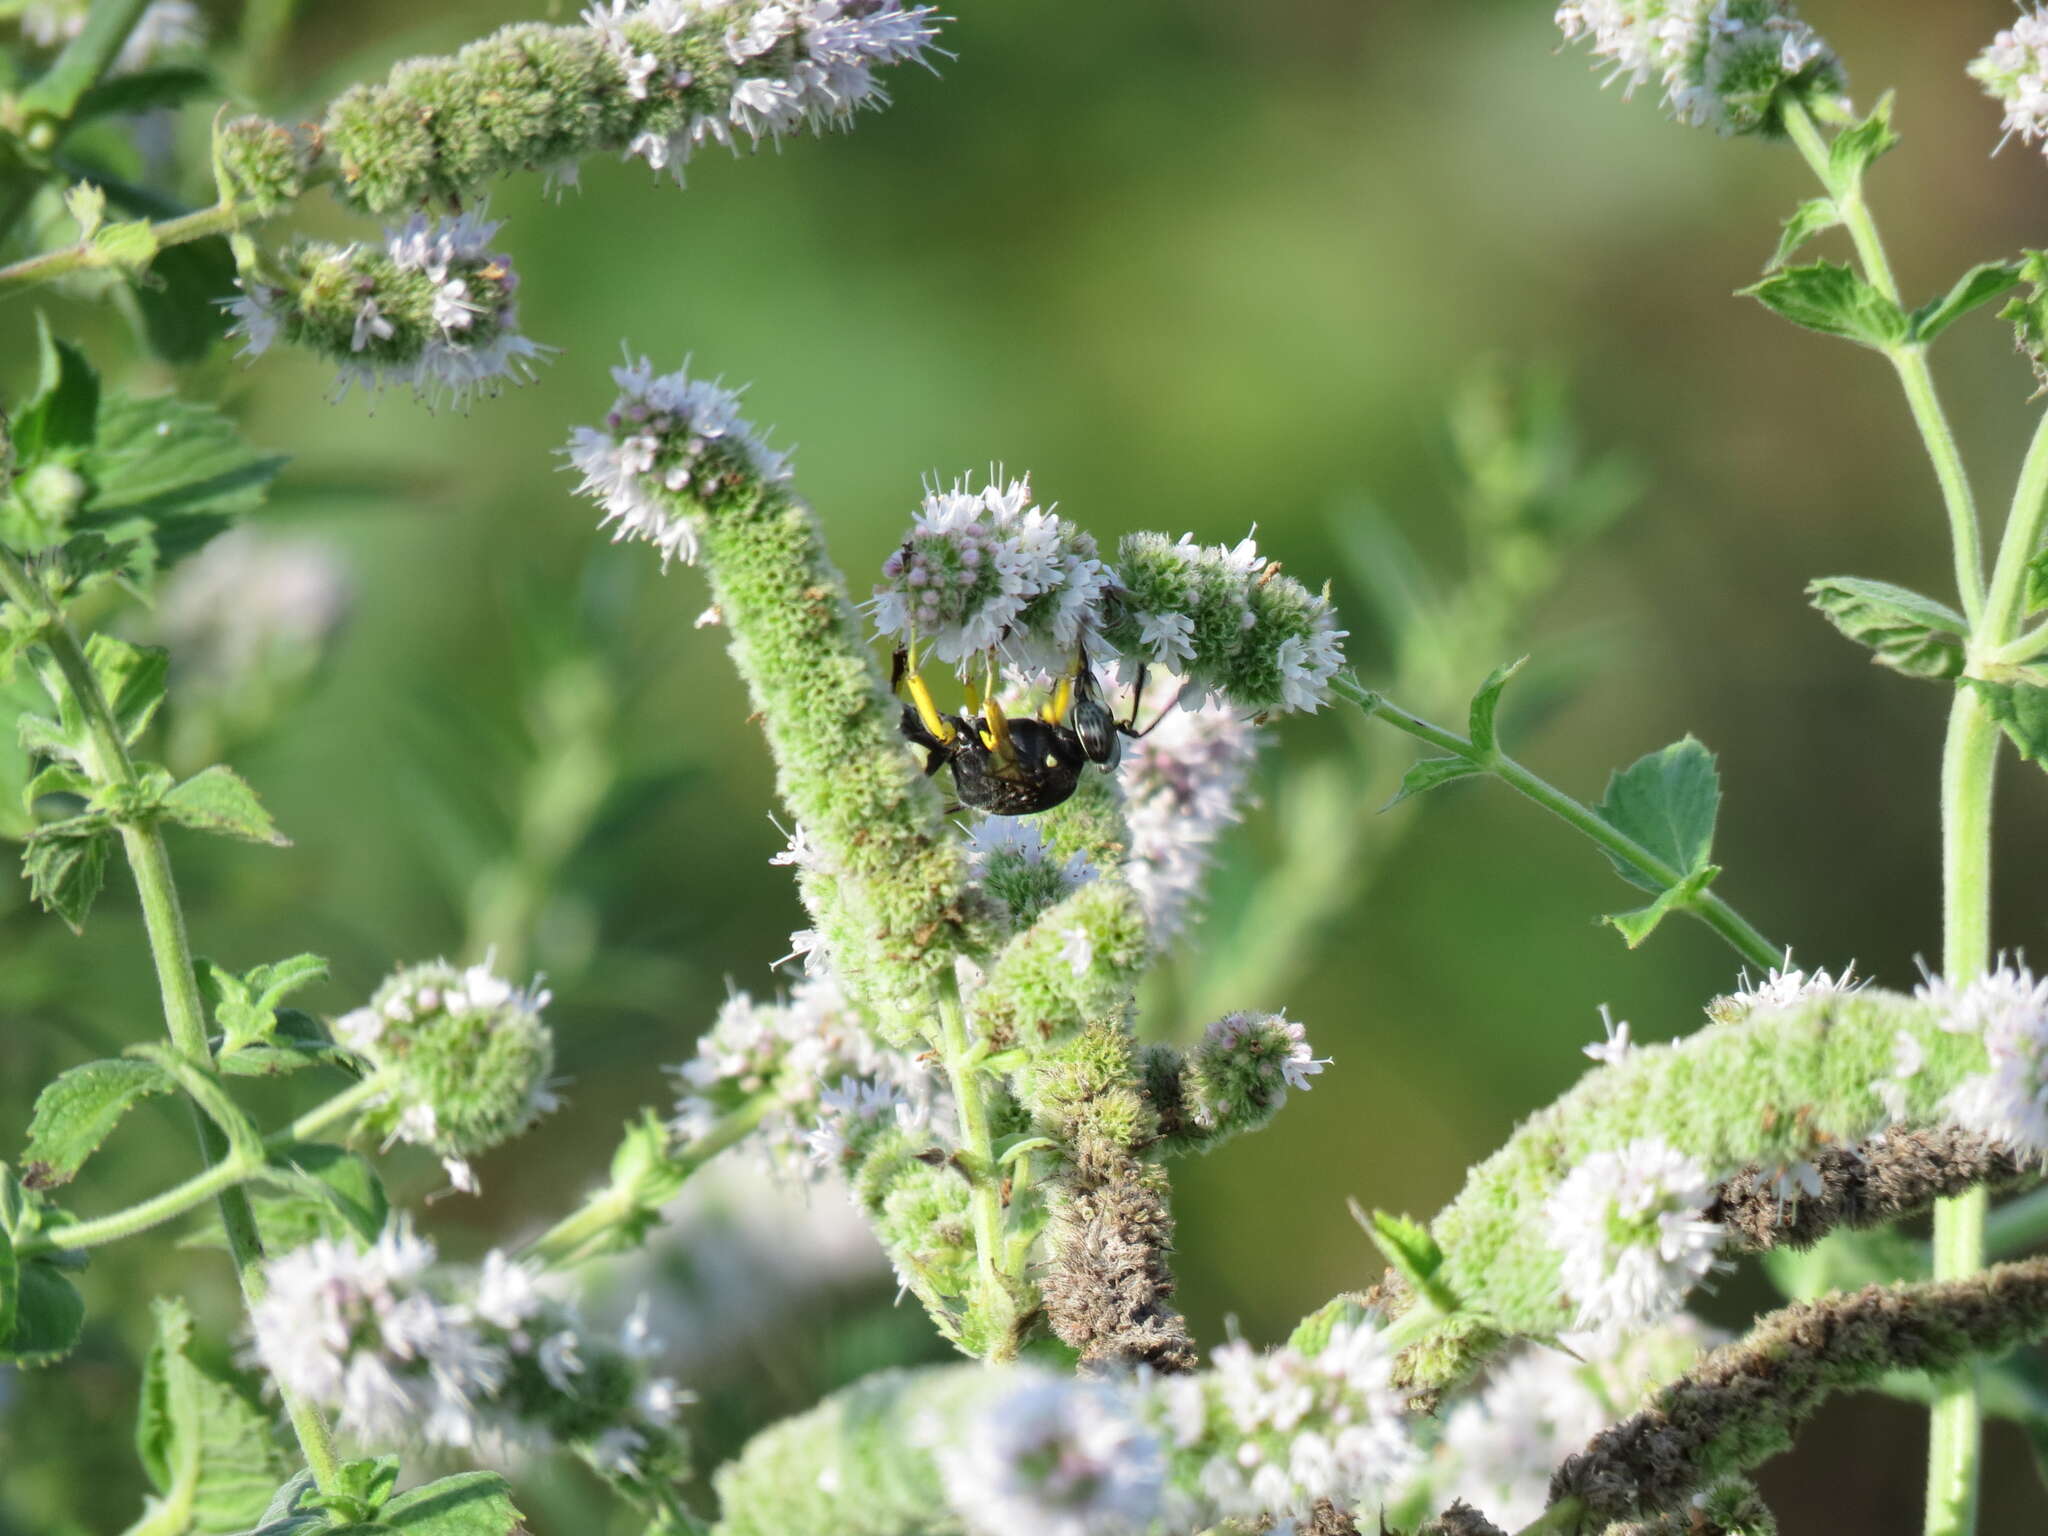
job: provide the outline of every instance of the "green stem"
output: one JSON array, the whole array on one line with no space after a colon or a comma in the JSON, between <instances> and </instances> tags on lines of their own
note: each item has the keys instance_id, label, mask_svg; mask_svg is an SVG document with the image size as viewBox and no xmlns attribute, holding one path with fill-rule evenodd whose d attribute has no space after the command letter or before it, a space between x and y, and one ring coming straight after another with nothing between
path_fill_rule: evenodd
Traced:
<instances>
[{"instance_id":1,"label":"green stem","mask_svg":"<svg viewBox=\"0 0 2048 1536\"><path fill-rule=\"evenodd\" d=\"M205 1013L167 850L156 825L123 823L120 835L136 882L170 1035L175 1049L196 1065L212 1069ZM55 661L89 731L86 770L97 784L133 789L139 780L112 712L89 661L57 605L14 552L0 546L0 594L41 621L38 636ZM247 1192L231 1183L217 1192L223 1227L247 1304L253 1307L265 1293L261 1239ZM279 1382L277 1386L309 1467L322 1490L333 1488L339 1464L327 1426L313 1407ZM227 1140L194 1105L194 1115L202 1161L210 1168L228 1159Z\"/></svg>"},{"instance_id":2,"label":"green stem","mask_svg":"<svg viewBox=\"0 0 2048 1536\"><path fill-rule=\"evenodd\" d=\"M109 1215L56 1228L24 1244L20 1250L23 1257L45 1252L82 1250L124 1239L179 1216L261 1171L262 1160L229 1155L197 1175L140 1203ZM268 1148L304 1141L332 1123L347 1116L384 1091L382 1078L371 1076L355 1084L298 1118L282 1131L266 1139Z\"/></svg>"},{"instance_id":3,"label":"green stem","mask_svg":"<svg viewBox=\"0 0 2048 1536\"><path fill-rule=\"evenodd\" d=\"M2041 547L2044 522L2048 522L2048 413L2044 413L2035 430L2015 491L1987 595L1983 622L1973 636L1973 652L1997 653L2013 646L2025 618L2027 566Z\"/></svg>"},{"instance_id":4,"label":"green stem","mask_svg":"<svg viewBox=\"0 0 2048 1536\"><path fill-rule=\"evenodd\" d=\"M1587 807L1504 754L1479 750L1466 738L1419 718L1346 677L1334 681L1332 691L1358 705L1367 713L1420 740L1474 764L1580 831L1608 854L1663 890L1677 887L1686 876ZM1685 904L1685 908L1707 924L1745 958L1768 971L1783 964L1786 951L1768 939L1719 896L1708 890Z\"/></svg>"},{"instance_id":5,"label":"green stem","mask_svg":"<svg viewBox=\"0 0 2048 1536\"><path fill-rule=\"evenodd\" d=\"M51 67L18 97L17 108L33 136L35 118L49 122L44 132L61 131L83 95L105 77L151 0L94 0L80 33L68 43Z\"/></svg>"},{"instance_id":6,"label":"green stem","mask_svg":"<svg viewBox=\"0 0 2048 1536\"><path fill-rule=\"evenodd\" d=\"M150 229L158 249L183 244L217 234L231 233L275 215L261 215L241 204L223 203L153 224ZM83 242L0 267L0 296L103 264L106 254L91 242Z\"/></svg>"},{"instance_id":7,"label":"green stem","mask_svg":"<svg viewBox=\"0 0 2048 1536\"><path fill-rule=\"evenodd\" d=\"M1568 1497L1550 1505L1536 1519L1520 1529L1514 1536L1570 1536L1578 1536L1582 1529L1582 1503L1577 1497Z\"/></svg>"},{"instance_id":8,"label":"green stem","mask_svg":"<svg viewBox=\"0 0 2048 1536\"><path fill-rule=\"evenodd\" d=\"M568 1268L608 1250L608 1238L617 1228L643 1211L648 1203L639 1189L609 1185L528 1245L524 1255L551 1268ZM755 1129L779 1100L773 1091L759 1093L721 1119L669 1160L668 1169L676 1186Z\"/></svg>"},{"instance_id":9,"label":"green stem","mask_svg":"<svg viewBox=\"0 0 2048 1536\"><path fill-rule=\"evenodd\" d=\"M1950 528L1955 579L1965 615L1975 626L1985 608L1983 562L1975 498L1954 435L1941 406L1922 343L1901 343L1884 349L1898 376L1915 423L1939 482ZM1845 178L1836 175L1827 143L1802 104L1792 101L1784 109L1786 131L1832 199L1855 248L1866 280L1885 297L1899 304L1900 293L1874 221L1864 199L1860 171Z\"/></svg>"},{"instance_id":10,"label":"green stem","mask_svg":"<svg viewBox=\"0 0 2048 1536\"><path fill-rule=\"evenodd\" d=\"M1006 1325L1013 1308L1013 1288L1007 1266L1011 1256L1005 1249L1001 1176L996 1164L993 1139L979 1071L973 1060L964 1011L956 987L949 980L941 986L936 1003L939 1028L932 1042L940 1055L957 1108L961 1144L958 1157L971 1182L970 1213L976 1241L982 1301L990 1320L1006 1324L991 1329L991 1359L1005 1359L1014 1353L1013 1331Z\"/></svg>"}]
</instances>

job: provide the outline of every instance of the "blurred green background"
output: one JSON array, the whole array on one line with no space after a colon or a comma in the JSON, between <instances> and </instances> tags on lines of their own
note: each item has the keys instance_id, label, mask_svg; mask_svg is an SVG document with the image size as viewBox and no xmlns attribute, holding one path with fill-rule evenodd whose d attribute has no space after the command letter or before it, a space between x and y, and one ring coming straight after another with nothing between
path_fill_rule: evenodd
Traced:
<instances>
[{"instance_id":1,"label":"blurred green background","mask_svg":"<svg viewBox=\"0 0 2048 1536\"><path fill-rule=\"evenodd\" d=\"M1464 486L1445 413L1482 359L1566 375L1593 456L1625 449L1643 492L1526 612L1477 610L1470 668L1408 703L1445 711L1496 662L1533 650L1544 675L1508 728L1523 759L1590 800L1610 769L1692 730L1721 755L1723 892L1799 958L1907 984L1939 944L1935 796L1942 695L1874 669L1803 605L1804 581L1838 571L1945 589L1948 557L1935 490L1888 369L1857 349L1795 332L1730 292L1757 275L1781 217L1814 189L1789 149L1679 129L1561 53L1547 4L1428 0L1040 0L960 7L941 76L896 71L893 107L843 137L693 164L682 192L632 166L586 165L582 190L555 204L527 177L495 193L530 335L562 349L538 383L456 416L393 395L328 404L329 373L312 358L214 359L179 386L229 403L256 442L294 454L268 522L333 542L351 569L354 609L323 670L285 721L230 743L297 846L281 854L187 840L176 849L200 951L240 966L311 948L335 960L319 1007L351 1006L396 962L480 948L550 974L569 1105L535 1134L482 1163L483 1198L434 1204L424 1219L459 1254L533 1231L595 1182L626 1112L655 1096L730 986L766 991L801 914L776 852L768 762L693 573L602 542L550 451L605 408L620 344L738 382L796 462L858 593L909 517L921 479L1004 462L1108 543L1133 527L1258 540L1297 576L1333 579L1368 684L1397 665L1356 554L1390 524L1455 579ZM1737 964L1703 927L1669 926L1632 954L1595 917L1638 900L1574 835L1492 785L1459 786L1376 819L1304 874L1303 833L1408 762L1408 745L1326 716L1271 731L1257 809L1230 842L1217 903L1223 938L1247 942L1296 889L1322 915L1276 968L1238 964L1208 929L1145 1023L1160 1036L1194 1032L1221 976L1230 1006L1286 1007L1336 1065L1265 1133L1175 1171L1183 1300L1201 1338L1277 1339L1304 1310L1377 1270L1344 1201L1431 1213L1516 1120L1576 1078L1602 1002L1649 1040L1689 1031ZM1909 299L1942 289L1969 264L2043 239L2048 169L2017 145L1993 159L1999 113L1961 73L2010 5L1833 2L1805 11L1845 56L1861 103L1897 83L1905 142L1873 175L1873 196ZM224 1330L232 1308L218 1259L135 1244L94 1266L89 1346L65 1374L0 1385L0 1531L107 1531L131 1519L141 1490L126 1443L145 1288L185 1288ZM35 1088L56 1070L157 1029L133 897L119 881L82 939L0 888L0 1151L17 1143ZM853 1373L934 1352L928 1327L865 1269L739 1347L705 1356L697 1424L708 1455ZM1921 1415L1903 1405L1845 1402L1764 1481L1788 1531L1917 1529ZM341 85L532 13L516 3L307 4L262 105L305 116ZM1982 316L1945 339L1936 364L1986 506L2001 506L2028 429L2030 380L2002 328ZM2031 768L2004 788L1997 942L2041 951L2048 789ZM155 1186L188 1145L174 1114L144 1110L75 1193L87 1212ZM135 389L169 387L109 308L53 298L49 314ZM1994 1426L1985 1528L2039 1520L2042 1496L2018 1435ZM568 1472L535 1495L538 1529L597 1528ZM755 1226L764 1262L813 1267L796 1212ZM0 308L10 398L27 382L30 304ZM1704 1307L1732 1323L1768 1299L1744 1271ZM333 238L369 232L322 201L302 223ZM702 1284L718 1227L668 1263Z\"/></svg>"}]
</instances>

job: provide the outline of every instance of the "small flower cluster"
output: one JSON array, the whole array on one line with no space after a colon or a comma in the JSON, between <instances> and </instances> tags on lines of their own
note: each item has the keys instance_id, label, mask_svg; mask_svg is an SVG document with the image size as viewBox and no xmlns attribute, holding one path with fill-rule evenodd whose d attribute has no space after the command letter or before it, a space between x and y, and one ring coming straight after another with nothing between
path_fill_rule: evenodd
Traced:
<instances>
[{"instance_id":1,"label":"small flower cluster","mask_svg":"<svg viewBox=\"0 0 2048 1536\"><path fill-rule=\"evenodd\" d=\"M1131 1394L1104 1383L1080 1381L1034 1370L1020 1373L1022 1380L981 1409L959 1435L947 1437L936 1450L946 1494L975 1536L1137 1536L1152 1529L1165 1509L1166 1459L1159 1438L1134 1411Z\"/></svg>"},{"instance_id":2,"label":"small flower cluster","mask_svg":"<svg viewBox=\"0 0 2048 1536\"><path fill-rule=\"evenodd\" d=\"M929 1104L914 1102L891 1082L846 1076L819 1092L815 1125L805 1138L813 1164L821 1170L849 1171L861 1158L877 1132L892 1127L908 1131L922 1127L929 1120Z\"/></svg>"},{"instance_id":3,"label":"small flower cluster","mask_svg":"<svg viewBox=\"0 0 2048 1536\"><path fill-rule=\"evenodd\" d=\"M1712 1270L1725 1231L1704 1217L1716 1187L1697 1161L1658 1138L1644 1136L1620 1148L1589 1154L1562 1182L1544 1206L1548 1242L1562 1257L1560 1280L1564 1295L1577 1307L1577 1327L1596 1331L1623 1330L1655 1323L1677 1310L1691 1287Z\"/></svg>"},{"instance_id":4,"label":"small flower cluster","mask_svg":"<svg viewBox=\"0 0 2048 1536\"><path fill-rule=\"evenodd\" d=\"M2004 108L2003 129L2007 136L2018 135L2025 144L2048 139L2048 11L2038 7L2026 11L2009 27L1999 31L1992 42L1968 67L1968 72Z\"/></svg>"},{"instance_id":5,"label":"small flower cluster","mask_svg":"<svg viewBox=\"0 0 2048 1536\"><path fill-rule=\"evenodd\" d=\"M1019 929L1077 888L1097 877L1097 872L1084 854L1076 851L1063 861L1051 857L1037 822L1025 817L985 816L970 829L968 847L970 863L979 886L1008 912Z\"/></svg>"},{"instance_id":6,"label":"small flower cluster","mask_svg":"<svg viewBox=\"0 0 2048 1536\"><path fill-rule=\"evenodd\" d=\"M703 36L707 16L732 12L701 0L610 0L583 13L624 77L628 97L647 106L648 120L625 150L678 178L696 148L710 141L736 151L740 134L756 144L808 126L815 131L848 126L858 107L886 104L887 96L875 78L876 66L923 60L937 33L934 7L903 8L894 0L788 0L740 8L719 40L724 57L707 60ZM722 70L732 76L721 91L703 91L700 78Z\"/></svg>"},{"instance_id":7,"label":"small flower cluster","mask_svg":"<svg viewBox=\"0 0 2048 1536\"><path fill-rule=\"evenodd\" d=\"M1190 1525L1258 1516L1307 1518L1317 1501L1327 1499L1368 1519L1417 1470L1418 1452L1410 1439L1402 1394L1391 1385L1394 1355L1373 1318L1336 1322L1320 1350L1288 1347L1259 1353L1239 1339L1214 1350L1212 1368L1198 1374L1161 1378L1145 1387L1145 1407L1167 1443L1172 1494L1197 1516Z\"/></svg>"},{"instance_id":8,"label":"small flower cluster","mask_svg":"<svg viewBox=\"0 0 2048 1536\"><path fill-rule=\"evenodd\" d=\"M1237 819L1260 741L1254 728L1242 717L1212 703L1193 710L1172 710L1142 739L1129 746L1121 776L1131 853L1125 876L1140 897L1155 944L1165 945L1185 928L1222 830Z\"/></svg>"},{"instance_id":9,"label":"small flower cluster","mask_svg":"<svg viewBox=\"0 0 2048 1536\"><path fill-rule=\"evenodd\" d=\"M1664 86L1666 103L1679 122L1732 134L1774 131L1784 96L1835 95L1842 89L1843 73L1833 50L1781 0L1564 0L1554 18L1568 41L1589 37L1594 56L1612 66L1609 78L1622 80L1629 91L1655 77Z\"/></svg>"},{"instance_id":10,"label":"small flower cluster","mask_svg":"<svg viewBox=\"0 0 2048 1536\"><path fill-rule=\"evenodd\" d=\"M1823 968L1810 971L1792 967L1789 949L1782 968L1769 969L1761 981L1753 981L1745 968L1734 993L1714 998L1707 1007L1708 1016L1717 1023L1736 1023L1760 1010L1781 1010L1795 1007L1815 999L1851 995L1866 983L1856 976L1854 961L1835 974Z\"/></svg>"},{"instance_id":11,"label":"small flower cluster","mask_svg":"<svg viewBox=\"0 0 2048 1536\"><path fill-rule=\"evenodd\" d=\"M1633 1411L1651 1389L1679 1376L1716 1337L1689 1315L1681 1315L1655 1329L1620 1341L1570 1337L1558 1348L1531 1344L1493 1370L1484 1390L1458 1403L1448 1415L1428 1473L1431 1502L1440 1508L1458 1499L1476 1508L1503 1529L1517 1529L1536 1519L1548 1504L1553 1471L1607 1425Z\"/></svg>"},{"instance_id":12,"label":"small flower cluster","mask_svg":"<svg viewBox=\"0 0 2048 1536\"><path fill-rule=\"evenodd\" d=\"M228 304L247 357L263 353L282 340L308 347L341 365L339 395L355 384L374 391L388 384L405 385L429 404L451 399L460 409L475 395L531 379L536 361L548 351L517 331L517 275L510 258L489 248L501 224L467 213L444 221L417 214L403 226L388 230L381 246L302 243L280 254L275 281L247 275L239 281L244 295Z\"/></svg>"},{"instance_id":13,"label":"small flower cluster","mask_svg":"<svg viewBox=\"0 0 2048 1536\"><path fill-rule=\"evenodd\" d=\"M1233 1013L1211 1025L1181 1066L1179 1092L1184 1120L1201 1146L1211 1147L1226 1137L1263 1126L1283 1107L1289 1089L1309 1090L1312 1076L1320 1074L1331 1060L1314 1058L1303 1026L1278 1014Z\"/></svg>"},{"instance_id":14,"label":"small flower cluster","mask_svg":"<svg viewBox=\"0 0 2048 1536\"><path fill-rule=\"evenodd\" d=\"M137 74L167 55L196 52L205 46L207 35L204 15L191 0L150 0L126 38L109 72L114 75ZM40 47L56 48L81 34L88 14L84 0L32 0L19 8L19 24L23 38Z\"/></svg>"},{"instance_id":15,"label":"small flower cluster","mask_svg":"<svg viewBox=\"0 0 2048 1536\"><path fill-rule=\"evenodd\" d=\"M818 1134L824 1128L844 1139L845 1085L851 1083L881 1084L892 1100L927 1114L938 1090L930 1072L907 1054L875 1046L830 974L798 982L785 1002L762 1003L737 993L722 1007L711 1029L698 1039L695 1056L676 1070L684 1085L671 1126L684 1144L703 1136L717 1120L763 1092L775 1095L775 1108L755 1134L775 1167L813 1172L832 1160L820 1160Z\"/></svg>"},{"instance_id":16,"label":"small flower cluster","mask_svg":"<svg viewBox=\"0 0 2048 1536\"><path fill-rule=\"evenodd\" d=\"M379 1103L363 1119L368 1128L441 1154L458 1189L476 1187L466 1161L525 1130L540 1115L556 1107L546 1083L553 1064L553 1036L539 1015L551 998L540 988L521 989L494 975L488 963L462 969L439 960L402 970L383 982L369 1004L334 1020L335 1038L361 1056L387 1086Z\"/></svg>"},{"instance_id":17,"label":"small flower cluster","mask_svg":"<svg viewBox=\"0 0 2048 1536\"><path fill-rule=\"evenodd\" d=\"M699 541L695 519L700 509L741 488L783 482L790 474L786 455L772 451L740 413L739 395L710 380L689 378L686 368L658 376L645 357L610 370L619 391L602 428L577 427L565 454L582 479L576 492L596 499L604 510L599 526L615 524L614 540L642 540L656 545L664 562L694 563Z\"/></svg>"},{"instance_id":18,"label":"small flower cluster","mask_svg":"<svg viewBox=\"0 0 2048 1536\"><path fill-rule=\"evenodd\" d=\"M1941 1010L1944 1030L1980 1037L1989 1059L1989 1070L1964 1079L1949 1096L1944 1107L1956 1124L2007 1145L2036 1160L2048 1160L2048 980L2037 980L2026 970L2008 963L1958 989L1937 976L1916 991L1916 996ZM1917 1069L1916 1059L1897 1063ZM1902 1079L1913 1074L1895 1070L1894 1076Z\"/></svg>"},{"instance_id":19,"label":"small flower cluster","mask_svg":"<svg viewBox=\"0 0 2048 1536\"><path fill-rule=\"evenodd\" d=\"M1173 543L1160 534L1137 533L1121 540L1116 559L1116 590L1103 626L1108 644L1122 654L1127 672L1142 664L1168 669L1184 680L1179 702L1188 710L1219 699L1244 712L1315 711L1328 699L1328 685L1343 662L1340 631L1327 595L1315 595L1260 554L1250 536L1233 546L1197 546L1189 535Z\"/></svg>"},{"instance_id":20,"label":"small flower cluster","mask_svg":"<svg viewBox=\"0 0 2048 1536\"><path fill-rule=\"evenodd\" d=\"M1029 478L1006 480L994 477L978 492L962 480L949 489L929 488L908 536L885 563L871 603L878 632L958 666L963 675L996 650L1021 674L1053 674L1071 669L1078 649L1095 635L1099 604L1112 579L1091 537L1059 514L1036 506Z\"/></svg>"},{"instance_id":21,"label":"small flower cluster","mask_svg":"<svg viewBox=\"0 0 2048 1536\"><path fill-rule=\"evenodd\" d=\"M885 0L606 0L585 10L581 26L513 25L449 57L416 59L399 64L384 84L356 86L334 102L320 131L346 197L372 212L473 200L493 177L533 167L551 167L558 183L573 184L582 157L613 150L677 175L698 145L776 139L799 128L847 127L858 109L887 103L875 70L892 64L927 61L940 19L933 8Z\"/></svg>"},{"instance_id":22,"label":"small flower cluster","mask_svg":"<svg viewBox=\"0 0 2048 1536\"><path fill-rule=\"evenodd\" d=\"M640 1482L672 1476L683 1466L683 1444L672 1425L687 1396L670 1379L649 1375L643 1361L657 1348L635 1318L616 1345L580 1328L567 1308L543 1295L537 1271L494 1250L473 1273L439 1269L435 1248L400 1218L366 1249L324 1237L266 1263L266 1295L252 1307L255 1350L264 1367L285 1387L334 1414L342 1430L368 1444L410 1443L464 1449L495 1460L554 1444L575 1447L610 1475Z\"/></svg>"}]
</instances>

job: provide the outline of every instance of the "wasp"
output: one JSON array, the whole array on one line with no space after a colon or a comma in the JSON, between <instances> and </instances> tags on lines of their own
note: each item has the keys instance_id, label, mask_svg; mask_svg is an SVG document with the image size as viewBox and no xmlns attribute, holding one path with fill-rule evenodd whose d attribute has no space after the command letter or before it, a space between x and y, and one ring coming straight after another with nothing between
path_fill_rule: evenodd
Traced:
<instances>
[{"instance_id":1,"label":"wasp","mask_svg":"<svg viewBox=\"0 0 2048 1536\"><path fill-rule=\"evenodd\" d=\"M1159 723L1140 732L1134 726L1146 676L1141 668L1134 695L1131 721L1119 720L1105 699L1083 648L1077 648L1074 669L1061 680L1039 715L1010 717L997 700L993 664L986 688L969 683L966 713L942 714L907 651L898 650L893 657L892 690L909 692L899 727L904 737L925 751L927 777L949 767L960 804L995 815L1022 816L1050 810L1071 798L1089 764L1111 772L1121 762L1123 738L1140 739Z\"/></svg>"}]
</instances>

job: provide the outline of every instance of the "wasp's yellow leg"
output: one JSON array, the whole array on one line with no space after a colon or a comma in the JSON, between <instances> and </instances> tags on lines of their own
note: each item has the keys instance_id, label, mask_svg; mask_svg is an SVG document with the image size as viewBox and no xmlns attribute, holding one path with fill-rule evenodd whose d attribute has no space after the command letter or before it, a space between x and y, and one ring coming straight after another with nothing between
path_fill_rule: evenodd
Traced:
<instances>
[{"instance_id":1,"label":"wasp's yellow leg","mask_svg":"<svg viewBox=\"0 0 2048 1536\"><path fill-rule=\"evenodd\" d=\"M938 709L928 687L920 674L913 672L906 678L905 685L917 714L928 732L942 743L950 744L957 734L956 729Z\"/></svg>"},{"instance_id":2,"label":"wasp's yellow leg","mask_svg":"<svg viewBox=\"0 0 2048 1536\"><path fill-rule=\"evenodd\" d=\"M1016 753L1006 716L995 694L991 691L983 701L983 713L988 728L986 734L992 751L1004 765L1016 763Z\"/></svg>"},{"instance_id":3,"label":"wasp's yellow leg","mask_svg":"<svg viewBox=\"0 0 2048 1536\"><path fill-rule=\"evenodd\" d=\"M1058 724L1065 719L1071 706L1073 693L1073 678L1062 675L1051 698L1041 712L1041 718L1051 724Z\"/></svg>"}]
</instances>

